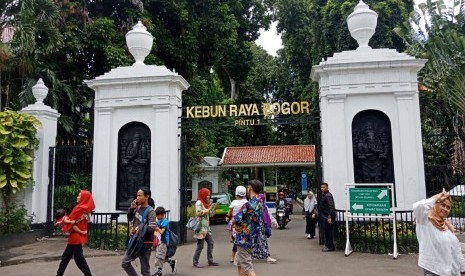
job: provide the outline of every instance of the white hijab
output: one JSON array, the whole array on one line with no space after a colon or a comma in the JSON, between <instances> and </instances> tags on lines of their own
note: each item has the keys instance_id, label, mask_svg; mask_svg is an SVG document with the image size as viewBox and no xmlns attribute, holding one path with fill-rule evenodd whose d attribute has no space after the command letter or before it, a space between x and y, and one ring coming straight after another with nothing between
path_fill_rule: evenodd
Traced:
<instances>
[{"instance_id":1,"label":"white hijab","mask_svg":"<svg viewBox=\"0 0 465 276\"><path fill-rule=\"evenodd\" d=\"M311 196L311 198L310 198L307 196L304 201L304 210L309 213L313 211L316 204L316 200L314 195L313 192L309 192L309 193Z\"/></svg>"}]
</instances>

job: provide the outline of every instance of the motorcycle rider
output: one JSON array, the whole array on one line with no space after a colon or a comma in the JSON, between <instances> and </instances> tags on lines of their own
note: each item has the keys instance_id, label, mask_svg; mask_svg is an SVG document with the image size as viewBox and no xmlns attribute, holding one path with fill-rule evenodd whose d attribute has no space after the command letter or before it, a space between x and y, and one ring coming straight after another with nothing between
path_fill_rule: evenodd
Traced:
<instances>
[{"instance_id":1,"label":"motorcycle rider","mask_svg":"<svg viewBox=\"0 0 465 276\"><path fill-rule=\"evenodd\" d=\"M281 208L285 210L285 214L286 220L287 222L291 220L289 218L290 208L286 208L287 203L288 204L285 198L285 196L284 192L279 192L278 194L278 198L276 202L275 201L276 209Z\"/></svg>"}]
</instances>

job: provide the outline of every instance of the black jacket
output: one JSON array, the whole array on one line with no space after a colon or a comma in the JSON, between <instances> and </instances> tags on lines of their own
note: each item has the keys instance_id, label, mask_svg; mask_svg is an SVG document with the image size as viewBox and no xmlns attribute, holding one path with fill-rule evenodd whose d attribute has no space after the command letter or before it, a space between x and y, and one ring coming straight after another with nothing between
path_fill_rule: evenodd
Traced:
<instances>
[{"instance_id":1,"label":"black jacket","mask_svg":"<svg viewBox=\"0 0 465 276\"><path fill-rule=\"evenodd\" d=\"M333 197L331 193L329 192L325 192L327 193L322 194L321 204L319 208L319 212L320 218L325 219L329 217L331 217L334 221L336 215L335 210L335 206Z\"/></svg>"}]
</instances>

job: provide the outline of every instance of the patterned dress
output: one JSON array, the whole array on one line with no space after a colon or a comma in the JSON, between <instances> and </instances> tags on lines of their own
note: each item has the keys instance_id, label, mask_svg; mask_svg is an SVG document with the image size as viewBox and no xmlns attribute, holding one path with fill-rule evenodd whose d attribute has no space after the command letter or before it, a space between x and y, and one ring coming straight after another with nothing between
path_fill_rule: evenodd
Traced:
<instances>
[{"instance_id":1,"label":"patterned dress","mask_svg":"<svg viewBox=\"0 0 465 276\"><path fill-rule=\"evenodd\" d=\"M257 242L254 249L252 256L255 259L265 259L269 257L270 256L269 249L267 241L267 238L265 234L266 230L266 227L263 221L260 223L258 236L257 238Z\"/></svg>"}]
</instances>

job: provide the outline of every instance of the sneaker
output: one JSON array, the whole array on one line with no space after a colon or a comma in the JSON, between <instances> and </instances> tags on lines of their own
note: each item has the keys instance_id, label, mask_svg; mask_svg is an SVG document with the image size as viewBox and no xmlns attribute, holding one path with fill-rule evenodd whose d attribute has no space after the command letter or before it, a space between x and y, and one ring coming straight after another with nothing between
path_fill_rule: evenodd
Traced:
<instances>
[{"instance_id":1,"label":"sneaker","mask_svg":"<svg viewBox=\"0 0 465 276\"><path fill-rule=\"evenodd\" d=\"M267 263L272 264L276 264L277 263L277 259L271 258L273 257L268 256L267 261Z\"/></svg>"},{"instance_id":2,"label":"sneaker","mask_svg":"<svg viewBox=\"0 0 465 276\"><path fill-rule=\"evenodd\" d=\"M193 263L193 267L198 268L203 268L203 266L198 263Z\"/></svg>"},{"instance_id":3,"label":"sneaker","mask_svg":"<svg viewBox=\"0 0 465 276\"><path fill-rule=\"evenodd\" d=\"M331 249L326 247L322 249L322 252L331 252L336 250L332 248Z\"/></svg>"},{"instance_id":4,"label":"sneaker","mask_svg":"<svg viewBox=\"0 0 465 276\"><path fill-rule=\"evenodd\" d=\"M176 274L177 272L177 261L175 260L170 260L169 263L172 270L172 273Z\"/></svg>"},{"instance_id":5,"label":"sneaker","mask_svg":"<svg viewBox=\"0 0 465 276\"><path fill-rule=\"evenodd\" d=\"M309 233L307 236L307 239L311 239L312 237Z\"/></svg>"},{"instance_id":6,"label":"sneaker","mask_svg":"<svg viewBox=\"0 0 465 276\"><path fill-rule=\"evenodd\" d=\"M210 262L209 261L208 266L219 266L219 263L215 262Z\"/></svg>"},{"instance_id":7,"label":"sneaker","mask_svg":"<svg viewBox=\"0 0 465 276\"><path fill-rule=\"evenodd\" d=\"M162 271L160 268L156 273L151 276L162 276Z\"/></svg>"}]
</instances>

